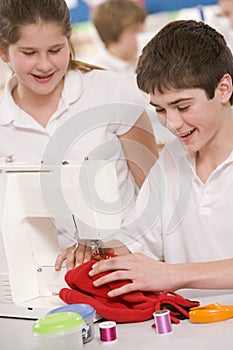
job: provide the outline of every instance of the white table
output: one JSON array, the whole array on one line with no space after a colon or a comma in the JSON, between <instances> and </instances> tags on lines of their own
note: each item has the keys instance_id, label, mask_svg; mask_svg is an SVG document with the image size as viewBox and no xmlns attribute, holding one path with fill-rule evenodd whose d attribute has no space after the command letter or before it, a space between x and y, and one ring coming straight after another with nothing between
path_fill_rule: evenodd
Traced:
<instances>
[{"instance_id":1,"label":"white table","mask_svg":"<svg viewBox=\"0 0 233 350\"><path fill-rule=\"evenodd\" d=\"M95 338L84 346L84 350L112 349L127 350L206 350L233 350L233 318L225 321L205 324L194 324L187 320L183 320L177 325L173 325L173 332L165 335L158 335L155 329L151 327L153 320L139 323L121 324L117 324L117 342L113 343L102 343L99 339L99 333L97 323L95 326ZM32 325L34 321L22 319L0 318L0 350L39 350L37 340L32 334ZM203 306L215 301L224 304L233 305L233 293L221 291L216 292L200 291L181 291L182 295L193 300L199 300Z\"/></svg>"}]
</instances>

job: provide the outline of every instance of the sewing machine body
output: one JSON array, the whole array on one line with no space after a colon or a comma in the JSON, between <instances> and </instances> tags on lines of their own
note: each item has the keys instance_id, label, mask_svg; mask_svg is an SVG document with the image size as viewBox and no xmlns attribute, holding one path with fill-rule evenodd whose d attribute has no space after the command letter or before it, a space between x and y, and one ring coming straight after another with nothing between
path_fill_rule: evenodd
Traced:
<instances>
[{"instance_id":1,"label":"sewing machine body","mask_svg":"<svg viewBox=\"0 0 233 350\"><path fill-rule=\"evenodd\" d=\"M0 228L1 232L0 241L0 316L31 318L38 318L45 315L47 311L64 304L58 296L59 290L65 286L64 276L66 272L65 266L60 272L56 272L54 266L55 260L60 251L58 240L56 222L64 219L71 236L75 237L76 231L72 218L76 217L79 230L79 238L94 239L107 239L109 235L119 230L121 218L119 212L103 213L102 207L100 211L96 199L99 195L108 206L119 199L117 189L117 181L115 170L112 165L99 161L88 161L80 164L64 165L57 167L46 167L22 165L0 165ZM87 196L82 194L83 184L88 192ZM90 196L95 191L94 202L90 203ZM60 198L63 203L58 205Z\"/></svg>"}]
</instances>

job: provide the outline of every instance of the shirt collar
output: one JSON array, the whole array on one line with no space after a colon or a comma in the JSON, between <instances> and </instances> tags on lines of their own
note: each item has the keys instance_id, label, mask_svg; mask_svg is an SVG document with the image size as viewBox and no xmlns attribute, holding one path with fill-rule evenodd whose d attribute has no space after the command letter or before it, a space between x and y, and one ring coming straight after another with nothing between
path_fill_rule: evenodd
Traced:
<instances>
[{"instance_id":1,"label":"shirt collar","mask_svg":"<svg viewBox=\"0 0 233 350\"><path fill-rule=\"evenodd\" d=\"M129 70L134 71L135 69L135 65L132 63L130 63L121 59L116 56L111 54L107 49L103 49L102 56L103 60L107 60L105 61L109 62L109 66L113 66L115 71L124 71Z\"/></svg>"},{"instance_id":2,"label":"shirt collar","mask_svg":"<svg viewBox=\"0 0 233 350\"><path fill-rule=\"evenodd\" d=\"M64 85L62 93L62 99L68 104L70 104L74 102L80 98L82 94L84 89L83 74L86 74L78 70L74 71L75 70L70 70L72 71L68 71L65 77Z\"/></svg>"},{"instance_id":3,"label":"shirt collar","mask_svg":"<svg viewBox=\"0 0 233 350\"><path fill-rule=\"evenodd\" d=\"M14 76L6 83L3 96L1 97L0 114L0 124L5 125L17 121L17 125L22 116L22 111L14 101L12 95L12 91L17 84L17 80L15 76ZM59 107L63 109L70 104L79 99L83 92L84 86L82 74L79 70L75 71L70 71L66 73L62 95Z\"/></svg>"},{"instance_id":4,"label":"shirt collar","mask_svg":"<svg viewBox=\"0 0 233 350\"><path fill-rule=\"evenodd\" d=\"M16 77L14 75L13 77L9 79L7 83L5 84L4 93L2 97L1 96L0 115L0 124L4 125L10 123L15 119L14 116L19 114L20 109L19 108L15 103L14 101L11 93L17 83Z\"/></svg>"}]
</instances>

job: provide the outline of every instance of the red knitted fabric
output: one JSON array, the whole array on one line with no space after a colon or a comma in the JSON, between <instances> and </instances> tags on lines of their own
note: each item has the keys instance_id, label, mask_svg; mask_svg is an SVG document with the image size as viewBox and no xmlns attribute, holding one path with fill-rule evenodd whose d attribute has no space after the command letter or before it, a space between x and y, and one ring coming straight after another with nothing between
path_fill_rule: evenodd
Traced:
<instances>
[{"instance_id":1,"label":"red knitted fabric","mask_svg":"<svg viewBox=\"0 0 233 350\"><path fill-rule=\"evenodd\" d=\"M93 281L110 272L100 274L91 278L88 274L96 260L91 260L66 273L65 280L71 289L67 288L61 289L59 295L62 300L68 304L83 303L89 304L96 310L97 314L101 316L107 320L111 320L117 322L138 322L148 320L153 318L153 312L163 309L167 309L170 310L171 319L173 323L180 323L179 319L188 318L188 312L191 307L199 306L199 302L186 299L180 295L172 291L168 290L161 293L146 292L134 291L111 299L107 294L110 290L121 287L125 284L129 283L129 281L116 281L97 287L93 287Z\"/></svg>"}]
</instances>

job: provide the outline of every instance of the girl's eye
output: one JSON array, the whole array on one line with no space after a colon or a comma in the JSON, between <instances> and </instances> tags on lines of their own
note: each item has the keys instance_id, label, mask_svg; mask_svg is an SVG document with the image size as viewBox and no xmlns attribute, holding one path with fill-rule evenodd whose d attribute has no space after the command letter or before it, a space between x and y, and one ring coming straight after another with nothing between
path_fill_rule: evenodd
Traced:
<instances>
[{"instance_id":1,"label":"girl's eye","mask_svg":"<svg viewBox=\"0 0 233 350\"><path fill-rule=\"evenodd\" d=\"M60 48L58 49L54 50L50 50L48 51L52 54L55 54L59 52L61 49Z\"/></svg>"},{"instance_id":2,"label":"girl's eye","mask_svg":"<svg viewBox=\"0 0 233 350\"><path fill-rule=\"evenodd\" d=\"M24 55L28 55L29 56L34 54L36 52L32 51L28 52L27 50L27 52L23 52Z\"/></svg>"},{"instance_id":3,"label":"girl's eye","mask_svg":"<svg viewBox=\"0 0 233 350\"><path fill-rule=\"evenodd\" d=\"M34 53L35 55L35 51L24 51L23 54L29 56L33 55ZM49 50L50 53L52 54L56 54L62 49L58 48L60 49Z\"/></svg>"}]
</instances>

